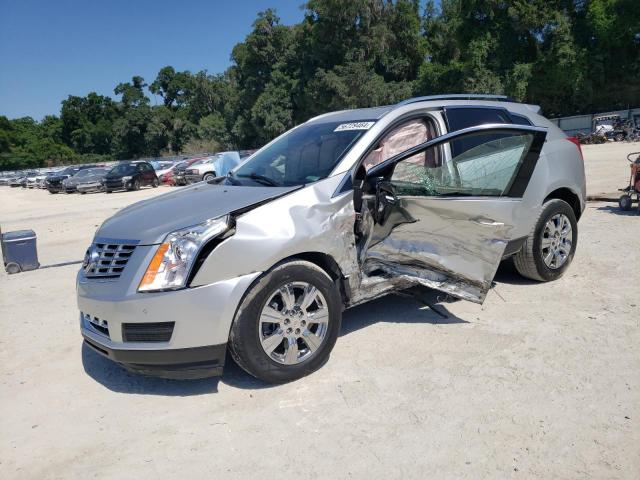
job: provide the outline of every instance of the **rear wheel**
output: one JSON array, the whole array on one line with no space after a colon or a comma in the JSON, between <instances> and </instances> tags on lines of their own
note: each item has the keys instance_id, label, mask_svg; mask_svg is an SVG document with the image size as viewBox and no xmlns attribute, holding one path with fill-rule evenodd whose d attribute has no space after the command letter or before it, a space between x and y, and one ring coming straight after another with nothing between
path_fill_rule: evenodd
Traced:
<instances>
[{"instance_id":1,"label":"rear wheel","mask_svg":"<svg viewBox=\"0 0 640 480\"><path fill-rule=\"evenodd\" d=\"M203 181L207 182L215 178L215 175L212 173L206 173L203 177Z\"/></svg>"},{"instance_id":2,"label":"rear wheel","mask_svg":"<svg viewBox=\"0 0 640 480\"><path fill-rule=\"evenodd\" d=\"M521 249L514 257L514 263L518 272L525 277L540 281L550 281L561 277L571 263L576 249L578 237L577 221L573 209L563 200L553 199L544 204L539 217Z\"/></svg>"},{"instance_id":3,"label":"rear wheel","mask_svg":"<svg viewBox=\"0 0 640 480\"><path fill-rule=\"evenodd\" d=\"M632 199L630 195L622 195L619 199L618 203L621 210L626 211L627 211L631 210L632 206Z\"/></svg>"},{"instance_id":4,"label":"rear wheel","mask_svg":"<svg viewBox=\"0 0 640 480\"><path fill-rule=\"evenodd\" d=\"M342 307L339 291L329 275L313 263L302 261L293 261L279 265L262 277L249 291L239 307L230 332L229 345L232 356L243 369L260 380L271 383L282 383L298 379L315 371L326 362L335 343L340 330Z\"/></svg>"},{"instance_id":5,"label":"rear wheel","mask_svg":"<svg viewBox=\"0 0 640 480\"><path fill-rule=\"evenodd\" d=\"M112 192L112 190L107 189L104 191L108 194L111 194Z\"/></svg>"}]
</instances>

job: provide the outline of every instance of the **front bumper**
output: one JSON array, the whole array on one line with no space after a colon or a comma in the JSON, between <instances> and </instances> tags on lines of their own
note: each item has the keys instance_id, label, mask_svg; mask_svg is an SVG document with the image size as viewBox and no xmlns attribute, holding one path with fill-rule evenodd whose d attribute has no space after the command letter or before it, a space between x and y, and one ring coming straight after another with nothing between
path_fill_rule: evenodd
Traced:
<instances>
[{"instance_id":1,"label":"front bumper","mask_svg":"<svg viewBox=\"0 0 640 480\"><path fill-rule=\"evenodd\" d=\"M136 373L171 379L193 379L222 375L226 354L226 344L192 348L168 350L137 350L113 349L97 342L83 332L84 341L87 346L97 353L115 362Z\"/></svg>"},{"instance_id":2,"label":"front bumper","mask_svg":"<svg viewBox=\"0 0 640 480\"><path fill-rule=\"evenodd\" d=\"M77 303L81 314L80 321L81 333L93 349L111 359L139 372L173 378L196 378L191 375L209 376L221 373L224 362L224 354L219 350L225 350L231 325L237 308L245 292L260 272L254 273L207 285L179 290L153 293L137 293L136 288L155 250L152 246L137 246L121 277L115 280L86 278L81 269L77 279ZM127 341L124 331L130 325L155 324L173 321L173 329L167 341ZM108 328L95 328L88 317Z\"/></svg>"},{"instance_id":3,"label":"front bumper","mask_svg":"<svg viewBox=\"0 0 640 480\"><path fill-rule=\"evenodd\" d=\"M198 174L185 174L184 178L186 183L189 184L196 183L202 181L202 176Z\"/></svg>"},{"instance_id":4,"label":"front bumper","mask_svg":"<svg viewBox=\"0 0 640 480\"><path fill-rule=\"evenodd\" d=\"M54 183L50 184L45 184L45 188L50 192L60 192L64 191L64 186L60 183Z\"/></svg>"},{"instance_id":5,"label":"front bumper","mask_svg":"<svg viewBox=\"0 0 640 480\"><path fill-rule=\"evenodd\" d=\"M77 191L82 193L82 192L101 191L104 189L103 184L99 182L93 182L95 183L79 184L77 187Z\"/></svg>"},{"instance_id":6,"label":"front bumper","mask_svg":"<svg viewBox=\"0 0 640 480\"><path fill-rule=\"evenodd\" d=\"M185 176L183 172L178 174L174 174L173 181L174 185L187 185L187 181Z\"/></svg>"},{"instance_id":7,"label":"front bumper","mask_svg":"<svg viewBox=\"0 0 640 480\"><path fill-rule=\"evenodd\" d=\"M133 187L132 186L133 180L125 182L123 181L108 181L104 183L104 186L106 190L114 191L115 190L127 190Z\"/></svg>"}]
</instances>

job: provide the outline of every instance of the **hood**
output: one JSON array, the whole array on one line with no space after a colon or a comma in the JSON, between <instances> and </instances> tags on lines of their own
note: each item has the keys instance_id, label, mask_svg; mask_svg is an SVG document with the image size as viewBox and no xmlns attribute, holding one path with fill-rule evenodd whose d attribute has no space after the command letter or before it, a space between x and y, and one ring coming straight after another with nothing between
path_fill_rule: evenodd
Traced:
<instances>
[{"instance_id":1,"label":"hood","mask_svg":"<svg viewBox=\"0 0 640 480\"><path fill-rule=\"evenodd\" d=\"M120 173L109 173L104 176L105 179L121 179L126 176L130 176L131 177L135 176L136 172L134 172L136 171L124 174Z\"/></svg>"},{"instance_id":2,"label":"hood","mask_svg":"<svg viewBox=\"0 0 640 480\"><path fill-rule=\"evenodd\" d=\"M289 187L257 187L213 185L201 183L139 202L125 208L104 222L96 233L96 237L119 239L137 239L141 245L160 243L168 233L183 228L198 224L210 219L272 199L299 188L295 186Z\"/></svg>"}]
</instances>

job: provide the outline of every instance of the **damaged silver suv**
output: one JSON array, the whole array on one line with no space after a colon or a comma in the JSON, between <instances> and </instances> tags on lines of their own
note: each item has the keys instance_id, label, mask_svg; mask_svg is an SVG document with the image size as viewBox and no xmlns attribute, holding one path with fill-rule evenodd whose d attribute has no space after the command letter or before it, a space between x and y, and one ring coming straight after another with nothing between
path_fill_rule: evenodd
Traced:
<instances>
[{"instance_id":1,"label":"damaged silver suv","mask_svg":"<svg viewBox=\"0 0 640 480\"><path fill-rule=\"evenodd\" d=\"M411 99L392 106L335 112L316 117L278 137L232 170L230 174L129 206L104 222L98 229L76 280L82 334L89 348L137 372L171 378L192 378L221 374L227 347L238 364L252 375L267 382L288 382L313 372L327 360L339 334L342 310L388 293L413 287L439 290L450 296L483 303L501 259L512 256L520 274L542 282L559 278L570 265L577 245L577 222L585 206L585 178L580 146L539 113L539 108L497 96L451 95Z\"/></svg>"}]
</instances>

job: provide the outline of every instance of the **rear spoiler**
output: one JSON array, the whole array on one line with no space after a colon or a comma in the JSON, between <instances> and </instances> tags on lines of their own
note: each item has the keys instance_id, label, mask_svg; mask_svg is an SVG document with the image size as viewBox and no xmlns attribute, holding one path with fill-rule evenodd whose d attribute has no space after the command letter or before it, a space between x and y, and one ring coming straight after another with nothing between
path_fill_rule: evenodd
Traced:
<instances>
[{"instance_id":1,"label":"rear spoiler","mask_svg":"<svg viewBox=\"0 0 640 480\"><path fill-rule=\"evenodd\" d=\"M541 110L541 108L539 105L529 104L524 104L525 107L532 111L536 114L540 114Z\"/></svg>"}]
</instances>

